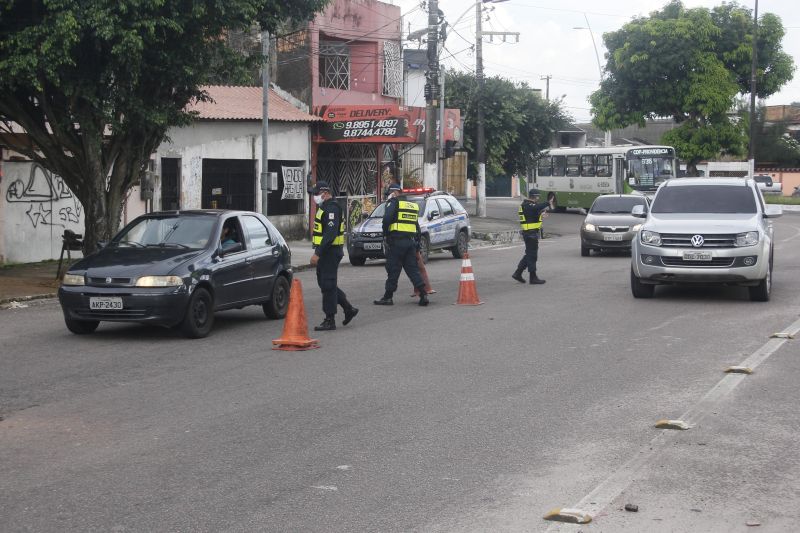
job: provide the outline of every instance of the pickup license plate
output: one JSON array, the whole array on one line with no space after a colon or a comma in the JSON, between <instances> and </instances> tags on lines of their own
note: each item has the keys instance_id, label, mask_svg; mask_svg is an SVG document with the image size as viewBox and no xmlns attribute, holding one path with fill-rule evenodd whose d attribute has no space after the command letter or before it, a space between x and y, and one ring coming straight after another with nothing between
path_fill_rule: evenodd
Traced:
<instances>
[{"instance_id":1,"label":"pickup license plate","mask_svg":"<svg viewBox=\"0 0 800 533\"><path fill-rule=\"evenodd\" d=\"M605 233L603 236L603 240L606 241L621 241L623 240L623 236L621 233L617 234L613 233Z\"/></svg>"},{"instance_id":2,"label":"pickup license plate","mask_svg":"<svg viewBox=\"0 0 800 533\"><path fill-rule=\"evenodd\" d=\"M713 258L711 252L687 251L683 253L683 260L688 261L709 261Z\"/></svg>"},{"instance_id":3,"label":"pickup license plate","mask_svg":"<svg viewBox=\"0 0 800 533\"><path fill-rule=\"evenodd\" d=\"M123 309L123 301L121 297L90 297L89 306L91 310L119 310Z\"/></svg>"},{"instance_id":4,"label":"pickup license plate","mask_svg":"<svg viewBox=\"0 0 800 533\"><path fill-rule=\"evenodd\" d=\"M364 243L363 246L365 250L381 250L382 248L382 243L376 242L378 243Z\"/></svg>"}]
</instances>

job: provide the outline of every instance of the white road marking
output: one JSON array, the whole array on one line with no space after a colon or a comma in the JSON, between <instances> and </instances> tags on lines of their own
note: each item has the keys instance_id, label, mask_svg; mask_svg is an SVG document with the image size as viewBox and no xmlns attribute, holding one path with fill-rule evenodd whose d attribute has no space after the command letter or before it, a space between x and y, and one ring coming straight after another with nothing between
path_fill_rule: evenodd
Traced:
<instances>
[{"instance_id":1,"label":"white road marking","mask_svg":"<svg viewBox=\"0 0 800 533\"><path fill-rule=\"evenodd\" d=\"M628 487L633 480L638 478L638 472L651 462L662 447L670 441L675 434L671 432L661 432L632 459L618 469L579 501L569 507L585 510L592 516L596 516L608 506ZM700 400L679 418L690 426L695 426L708 414L714 412L716 407L739 383L748 378L747 374L727 374ZM789 340L786 339L772 338L738 365L754 369L766 360ZM574 525L560 524L552 524L546 531L550 532L561 531L574 531ZM800 319L782 331L796 335L800 330Z\"/></svg>"}]
</instances>

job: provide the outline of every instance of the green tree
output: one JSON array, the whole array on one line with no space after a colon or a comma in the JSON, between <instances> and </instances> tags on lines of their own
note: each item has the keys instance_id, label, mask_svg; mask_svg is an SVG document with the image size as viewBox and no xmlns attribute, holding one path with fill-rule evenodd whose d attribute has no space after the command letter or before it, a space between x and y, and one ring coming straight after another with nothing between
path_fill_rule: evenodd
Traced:
<instances>
[{"instance_id":1,"label":"green tree","mask_svg":"<svg viewBox=\"0 0 800 533\"><path fill-rule=\"evenodd\" d=\"M230 52L224 37L228 31L246 31L255 24L272 31L285 18L307 19L328 0L209 0L190 2L171 0L0 0L0 128L8 131L14 122L27 132L10 146L61 176L85 208L85 252L95 251L98 241L109 239L118 228L124 196L140 175L153 151L165 140L168 128L187 124L192 118L184 110L190 102L208 99L199 87L213 78L222 57L227 64L246 68L248 57Z\"/></svg>"},{"instance_id":2,"label":"green tree","mask_svg":"<svg viewBox=\"0 0 800 533\"><path fill-rule=\"evenodd\" d=\"M789 167L793 168L800 167L800 142L790 134L785 121L770 123L765 123L765 108L761 107L757 116L756 130L760 132L756 138L755 153L756 159L761 164L773 165L777 167ZM800 104L795 107L800 108Z\"/></svg>"},{"instance_id":3,"label":"green tree","mask_svg":"<svg viewBox=\"0 0 800 533\"><path fill-rule=\"evenodd\" d=\"M747 144L746 122L731 114L738 95L749 93L753 35L752 11L735 3L725 3L710 10L703 8L686 9L679 0L673 0L647 17L636 18L617 31L604 34L604 41L608 52L604 78L599 89L590 96L594 124L605 130L620 128L633 124L643 125L648 118L671 117L680 125L663 136L663 142L674 145L691 170L700 160L713 158L720 154L744 155ZM795 67L791 58L781 47L784 29L778 16L767 13L760 17L758 27L757 72L757 95L762 98L771 95L792 78Z\"/></svg>"},{"instance_id":4,"label":"green tree","mask_svg":"<svg viewBox=\"0 0 800 533\"><path fill-rule=\"evenodd\" d=\"M515 173L524 173L529 169L538 153L549 147L553 133L567 121L557 102L544 102L526 83L516 83L500 77L485 78L484 99L484 126L486 142L486 169L487 181L492 181L495 177ZM476 99L477 81L474 75L462 72L447 72L445 106L460 109L464 120L464 147L469 153L471 177L477 175L475 156L477 133L476 114Z\"/></svg>"}]
</instances>

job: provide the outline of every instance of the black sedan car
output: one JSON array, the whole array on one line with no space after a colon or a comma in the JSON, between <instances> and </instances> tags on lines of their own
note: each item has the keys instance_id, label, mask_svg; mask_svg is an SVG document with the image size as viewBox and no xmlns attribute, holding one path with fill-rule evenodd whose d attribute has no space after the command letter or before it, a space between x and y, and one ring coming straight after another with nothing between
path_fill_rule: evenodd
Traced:
<instances>
[{"instance_id":1,"label":"black sedan car","mask_svg":"<svg viewBox=\"0 0 800 533\"><path fill-rule=\"evenodd\" d=\"M95 331L100 321L151 323L168 327L180 326L187 336L193 338L205 337L212 329L215 311L260 304L268 318L284 318L287 310L292 273L290 249L281 234L263 215L252 212L217 210L198 210L153 213L137 217L97 252L79 261L65 274L58 294L68 330L76 334L86 334Z\"/></svg>"}]
</instances>

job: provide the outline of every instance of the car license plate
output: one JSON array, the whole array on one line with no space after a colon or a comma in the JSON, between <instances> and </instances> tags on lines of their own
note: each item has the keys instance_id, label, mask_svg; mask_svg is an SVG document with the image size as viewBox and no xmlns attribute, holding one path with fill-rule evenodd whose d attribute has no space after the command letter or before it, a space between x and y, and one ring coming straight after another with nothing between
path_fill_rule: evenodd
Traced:
<instances>
[{"instance_id":1,"label":"car license plate","mask_svg":"<svg viewBox=\"0 0 800 533\"><path fill-rule=\"evenodd\" d=\"M378 243L364 243L363 246L365 250L378 250L382 249L382 243L376 242Z\"/></svg>"},{"instance_id":2,"label":"car license plate","mask_svg":"<svg viewBox=\"0 0 800 533\"><path fill-rule=\"evenodd\" d=\"M688 261L709 261L713 258L711 252L687 251L683 253L683 260Z\"/></svg>"},{"instance_id":3,"label":"car license plate","mask_svg":"<svg viewBox=\"0 0 800 533\"><path fill-rule=\"evenodd\" d=\"M90 297L89 307L93 310L119 310L123 309L123 301L121 297Z\"/></svg>"},{"instance_id":4,"label":"car license plate","mask_svg":"<svg viewBox=\"0 0 800 533\"><path fill-rule=\"evenodd\" d=\"M606 241L620 241L624 240L622 239L623 235L621 233L617 234L613 233L609 234L610 233L605 233L603 236L603 240Z\"/></svg>"}]
</instances>

